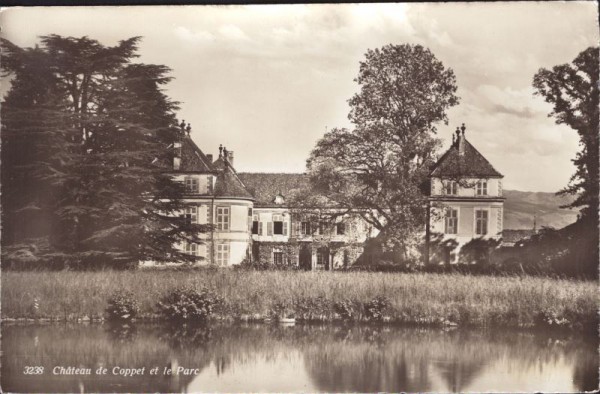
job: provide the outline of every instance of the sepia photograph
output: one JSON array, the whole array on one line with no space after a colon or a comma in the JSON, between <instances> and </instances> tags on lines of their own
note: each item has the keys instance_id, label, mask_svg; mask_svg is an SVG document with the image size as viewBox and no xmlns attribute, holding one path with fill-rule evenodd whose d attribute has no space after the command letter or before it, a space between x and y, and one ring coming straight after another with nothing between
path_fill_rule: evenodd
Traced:
<instances>
[{"instance_id":1,"label":"sepia photograph","mask_svg":"<svg viewBox=\"0 0 600 394\"><path fill-rule=\"evenodd\" d=\"M0 315L0 392L12 393L564 393L599 391L599 22L598 1L470 2L5 7L0 9L0 202L1 206Z\"/></svg>"}]
</instances>

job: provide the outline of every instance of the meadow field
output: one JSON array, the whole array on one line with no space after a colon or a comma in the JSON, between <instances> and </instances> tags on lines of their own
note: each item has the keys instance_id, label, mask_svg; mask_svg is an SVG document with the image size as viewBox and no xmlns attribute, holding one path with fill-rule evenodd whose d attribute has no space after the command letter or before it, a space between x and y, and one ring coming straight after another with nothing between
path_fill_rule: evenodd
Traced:
<instances>
[{"instance_id":1,"label":"meadow field","mask_svg":"<svg viewBox=\"0 0 600 394\"><path fill-rule=\"evenodd\" d=\"M422 325L499 326L523 327L552 326L576 329L596 327L599 296L597 282L531 277L472 276L457 274L338 272L249 271L221 269L189 270L140 270L130 271L113 271L79 272L74 271L44 272L38 271L20 272L8 271L2 273L1 312L3 319L27 318L61 320L98 320L104 318L108 300L116 291L125 290L132 292L140 307L140 318L156 318L156 302L166 294L177 287L208 288L223 300L215 317L230 320L260 320L277 312L302 320L332 321L343 318L353 321L377 320L365 310L379 307L380 321Z\"/></svg>"}]
</instances>

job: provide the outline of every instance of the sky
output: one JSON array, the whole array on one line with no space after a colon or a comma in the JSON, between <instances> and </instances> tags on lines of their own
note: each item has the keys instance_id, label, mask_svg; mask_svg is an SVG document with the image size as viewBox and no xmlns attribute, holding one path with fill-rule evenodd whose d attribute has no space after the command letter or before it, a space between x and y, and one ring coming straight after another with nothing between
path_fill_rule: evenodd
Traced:
<instances>
[{"instance_id":1,"label":"sky","mask_svg":"<svg viewBox=\"0 0 600 394\"><path fill-rule=\"evenodd\" d=\"M350 126L348 101L359 88L354 79L366 51L389 44L420 44L430 49L439 60L456 74L460 104L448 111L449 125L438 124L439 136L445 141L441 154L450 144L452 131L465 122L467 139L504 175L504 189L554 192L565 186L574 170L571 160L579 149L577 132L547 117L552 107L533 92L532 79L537 70L570 62L587 47L599 44L597 2L496 2L492 3L421 3L199 6L75 7L37 7L4 9L0 15L1 36L20 46L34 46L41 35L88 36L108 45L133 36L143 36L139 49L139 62L167 65L175 78L166 88L166 93L180 104L179 118L191 123L193 139L205 153L217 154L219 143L234 151L237 172L302 172L311 150L329 128ZM0 92L5 94L8 84L3 82Z\"/></svg>"}]
</instances>

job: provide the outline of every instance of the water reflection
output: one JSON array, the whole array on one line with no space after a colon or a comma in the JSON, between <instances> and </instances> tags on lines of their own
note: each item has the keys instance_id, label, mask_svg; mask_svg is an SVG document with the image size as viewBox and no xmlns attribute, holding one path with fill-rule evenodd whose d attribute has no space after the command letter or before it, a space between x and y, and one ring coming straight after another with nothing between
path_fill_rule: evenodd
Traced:
<instances>
[{"instance_id":1,"label":"water reflection","mask_svg":"<svg viewBox=\"0 0 600 394\"><path fill-rule=\"evenodd\" d=\"M2 326L2 388L7 391L28 392L200 392L226 391L287 392L328 391L332 392L465 391L579 391L596 389L598 385L598 339L591 337L565 337L505 331L444 330L363 326L307 326L283 327L275 325L215 326L199 328L180 326L137 325L119 326L107 325L72 325ZM54 366L89 368L94 372L100 367L107 367L107 375L52 375ZM146 369L142 377L124 377L110 373L115 366ZM25 366L45 366L44 376L23 375ZM174 375L163 372L183 368L196 373ZM150 375L149 370L158 367L158 375Z\"/></svg>"}]
</instances>

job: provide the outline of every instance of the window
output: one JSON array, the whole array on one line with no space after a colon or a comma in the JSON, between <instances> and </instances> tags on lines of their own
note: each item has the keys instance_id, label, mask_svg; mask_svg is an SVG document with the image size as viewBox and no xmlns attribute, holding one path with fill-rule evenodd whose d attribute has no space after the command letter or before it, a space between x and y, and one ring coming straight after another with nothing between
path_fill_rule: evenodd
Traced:
<instances>
[{"instance_id":1,"label":"window","mask_svg":"<svg viewBox=\"0 0 600 394\"><path fill-rule=\"evenodd\" d=\"M317 250L317 262L316 262L318 266L324 266L328 264L329 252L329 251L326 247L322 247Z\"/></svg>"},{"instance_id":2,"label":"window","mask_svg":"<svg viewBox=\"0 0 600 394\"><path fill-rule=\"evenodd\" d=\"M198 222L197 217L198 219L197 210L197 206L191 206L185 208L185 215L186 223L189 224L196 223Z\"/></svg>"},{"instance_id":3,"label":"window","mask_svg":"<svg viewBox=\"0 0 600 394\"><path fill-rule=\"evenodd\" d=\"M456 181L447 181L445 184L445 188L444 190L445 194L450 195L456 195L457 193L458 186Z\"/></svg>"},{"instance_id":4,"label":"window","mask_svg":"<svg viewBox=\"0 0 600 394\"><path fill-rule=\"evenodd\" d=\"M284 221L281 215L273 215L273 234L276 235L287 235L287 222Z\"/></svg>"},{"instance_id":5,"label":"window","mask_svg":"<svg viewBox=\"0 0 600 394\"><path fill-rule=\"evenodd\" d=\"M259 222L259 218L258 215L254 215L253 218L251 232L256 235L261 235L262 233L262 224L263 223Z\"/></svg>"},{"instance_id":6,"label":"window","mask_svg":"<svg viewBox=\"0 0 600 394\"><path fill-rule=\"evenodd\" d=\"M336 223L336 234L339 235L344 235L345 233L345 224L343 223Z\"/></svg>"},{"instance_id":7,"label":"window","mask_svg":"<svg viewBox=\"0 0 600 394\"><path fill-rule=\"evenodd\" d=\"M302 222L301 223L301 234L304 235L311 235L311 223L306 221Z\"/></svg>"},{"instance_id":8,"label":"window","mask_svg":"<svg viewBox=\"0 0 600 394\"><path fill-rule=\"evenodd\" d=\"M487 195L487 181L485 180L481 180L477 182L476 189L476 195L480 196L485 195Z\"/></svg>"},{"instance_id":9,"label":"window","mask_svg":"<svg viewBox=\"0 0 600 394\"><path fill-rule=\"evenodd\" d=\"M279 250L275 250L273 253L273 263L276 265L281 265L285 264L285 256L283 252Z\"/></svg>"},{"instance_id":10,"label":"window","mask_svg":"<svg viewBox=\"0 0 600 394\"><path fill-rule=\"evenodd\" d=\"M488 231L488 211L486 210L476 210L476 234L479 235L486 235Z\"/></svg>"},{"instance_id":11,"label":"window","mask_svg":"<svg viewBox=\"0 0 600 394\"><path fill-rule=\"evenodd\" d=\"M184 245L186 253L192 255L197 255L198 249L198 245L195 243L190 243L186 241Z\"/></svg>"},{"instance_id":12,"label":"window","mask_svg":"<svg viewBox=\"0 0 600 394\"><path fill-rule=\"evenodd\" d=\"M317 260L316 264L321 266L325 264L325 256L323 252L322 251L318 251L317 254Z\"/></svg>"},{"instance_id":13,"label":"window","mask_svg":"<svg viewBox=\"0 0 600 394\"><path fill-rule=\"evenodd\" d=\"M445 233L448 234L457 234L458 222L458 210L456 209L449 208L446 210L445 221Z\"/></svg>"},{"instance_id":14,"label":"window","mask_svg":"<svg viewBox=\"0 0 600 394\"><path fill-rule=\"evenodd\" d=\"M229 230L230 208L228 207L217 207L217 229L220 230Z\"/></svg>"},{"instance_id":15,"label":"window","mask_svg":"<svg viewBox=\"0 0 600 394\"><path fill-rule=\"evenodd\" d=\"M199 193L199 185L198 178L192 177L188 177L186 178L185 179L185 183L186 191L189 193Z\"/></svg>"},{"instance_id":16,"label":"window","mask_svg":"<svg viewBox=\"0 0 600 394\"><path fill-rule=\"evenodd\" d=\"M323 222L319 222L316 227L315 231L315 235L324 235L325 233L326 228L326 224Z\"/></svg>"},{"instance_id":17,"label":"window","mask_svg":"<svg viewBox=\"0 0 600 394\"><path fill-rule=\"evenodd\" d=\"M228 265L229 259L229 244L218 244L217 247L217 252L216 261L217 265L221 266Z\"/></svg>"}]
</instances>

